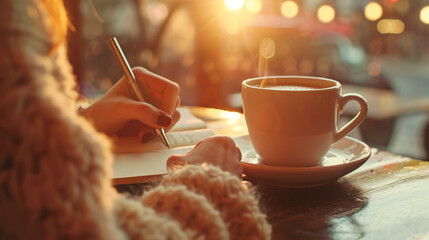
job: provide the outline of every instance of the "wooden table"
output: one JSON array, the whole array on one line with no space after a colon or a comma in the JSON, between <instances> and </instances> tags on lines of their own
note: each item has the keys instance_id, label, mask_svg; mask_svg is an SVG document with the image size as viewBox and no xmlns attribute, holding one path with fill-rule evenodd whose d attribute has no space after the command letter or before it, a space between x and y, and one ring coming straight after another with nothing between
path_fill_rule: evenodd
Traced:
<instances>
[{"instance_id":1,"label":"wooden table","mask_svg":"<svg viewBox=\"0 0 429 240\"><path fill-rule=\"evenodd\" d=\"M403 157L386 152L372 149L372 155L368 161L358 169L335 182L324 186L309 188L281 188L260 184L254 180L251 190L258 196L261 209L267 214L269 222L273 225L273 239L414 239L429 239L429 163ZM209 127L214 129L216 133L236 137L247 133L243 115L214 109L192 108L191 110L195 115L204 119Z\"/></svg>"},{"instance_id":2,"label":"wooden table","mask_svg":"<svg viewBox=\"0 0 429 240\"><path fill-rule=\"evenodd\" d=\"M372 156L361 168L331 184L316 188L294 189L285 189L256 184L254 191L259 195L261 207L267 213L269 221L273 226L273 239L408 239L426 234L429 238L429 163L406 158L374 150Z\"/></svg>"}]
</instances>

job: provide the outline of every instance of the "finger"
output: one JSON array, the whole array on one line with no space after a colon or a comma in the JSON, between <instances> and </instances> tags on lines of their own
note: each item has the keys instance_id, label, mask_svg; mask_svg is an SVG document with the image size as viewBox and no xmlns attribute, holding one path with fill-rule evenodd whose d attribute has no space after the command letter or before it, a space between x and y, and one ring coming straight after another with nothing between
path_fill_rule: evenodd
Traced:
<instances>
[{"instance_id":1,"label":"finger","mask_svg":"<svg viewBox=\"0 0 429 240\"><path fill-rule=\"evenodd\" d=\"M240 178L242 177L243 171L243 165L242 167L241 163L237 162L234 162L230 164L234 164L232 165L232 169L231 171L233 174L234 175Z\"/></svg>"},{"instance_id":2,"label":"finger","mask_svg":"<svg viewBox=\"0 0 429 240\"><path fill-rule=\"evenodd\" d=\"M156 137L156 134L154 130L152 129L143 129L139 134L139 138L142 143L145 143L150 141Z\"/></svg>"},{"instance_id":3,"label":"finger","mask_svg":"<svg viewBox=\"0 0 429 240\"><path fill-rule=\"evenodd\" d=\"M172 118L171 116L150 104L134 101L126 100L128 101L122 101L121 106L117 106L117 116L123 120L130 120L134 119L139 121L153 128L166 128L170 126L172 122Z\"/></svg>"},{"instance_id":4,"label":"finger","mask_svg":"<svg viewBox=\"0 0 429 240\"><path fill-rule=\"evenodd\" d=\"M139 134L139 132L143 132L144 130L149 131L147 130L151 130L151 128L148 128L147 125L145 125L139 121L134 119L127 122L126 122L124 126L118 130L117 134L120 136L135 136Z\"/></svg>"},{"instance_id":5,"label":"finger","mask_svg":"<svg viewBox=\"0 0 429 240\"><path fill-rule=\"evenodd\" d=\"M176 102L176 104L175 109L176 109L180 106L181 102L181 99L178 95Z\"/></svg>"},{"instance_id":6,"label":"finger","mask_svg":"<svg viewBox=\"0 0 429 240\"><path fill-rule=\"evenodd\" d=\"M169 131L179 120L181 116L180 112L176 110L175 110L173 114L171 115L172 119L172 122L168 128L166 128L166 131Z\"/></svg>"},{"instance_id":7,"label":"finger","mask_svg":"<svg viewBox=\"0 0 429 240\"><path fill-rule=\"evenodd\" d=\"M132 120L128 122L127 122L124 127L121 128L117 133L118 137L127 136L138 136L139 140L143 143L145 143L155 138L156 136L154 129L149 127L146 125L137 120Z\"/></svg>"},{"instance_id":8,"label":"finger","mask_svg":"<svg viewBox=\"0 0 429 240\"><path fill-rule=\"evenodd\" d=\"M190 154L193 153L197 148L198 150L198 148L201 144L201 143L205 141L206 140L202 140L198 142L186 155L188 156L192 155Z\"/></svg>"},{"instance_id":9,"label":"finger","mask_svg":"<svg viewBox=\"0 0 429 240\"><path fill-rule=\"evenodd\" d=\"M237 168L235 173L237 177L241 178L243 173L243 166L240 164L238 164Z\"/></svg>"},{"instance_id":10,"label":"finger","mask_svg":"<svg viewBox=\"0 0 429 240\"><path fill-rule=\"evenodd\" d=\"M239 164L238 162L237 176L240 178L242 178L243 171L244 171L243 167L241 163L242 157L242 153L239 147L236 144L237 157ZM235 142L234 143L235 145Z\"/></svg>"},{"instance_id":11,"label":"finger","mask_svg":"<svg viewBox=\"0 0 429 240\"><path fill-rule=\"evenodd\" d=\"M238 154L237 152L238 157L238 161L241 162L242 158L242 154L240 149L237 145L236 148L237 150Z\"/></svg>"},{"instance_id":12,"label":"finger","mask_svg":"<svg viewBox=\"0 0 429 240\"><path fill-rule=\"evenodd\" d=\"M171 113L175 106L177 98L180 92L180 88L178 84L165 78L155 74L141 67L132 68L136 78L139 85L142 86L142 90L144 93L145 97L149 97L151 99L148 99L149 103L154 104L154 105L168 113ZM155 101L150 103L150 100Z\"/></svg>"}]
</instances>

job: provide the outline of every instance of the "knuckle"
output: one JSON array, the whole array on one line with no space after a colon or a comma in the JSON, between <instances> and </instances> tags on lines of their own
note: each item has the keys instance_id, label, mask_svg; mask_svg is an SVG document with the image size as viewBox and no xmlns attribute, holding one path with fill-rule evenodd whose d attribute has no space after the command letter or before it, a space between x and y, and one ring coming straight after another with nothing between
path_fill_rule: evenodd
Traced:
<instances>
[{"instance_id":1,"label":"knuckle","mask_svg":"<svg viewBox=\"0 0 429 240\"><path fill-rule=\"evenodd\" d=\"M237 151L237 157L240 162L242 158L242 153L239 147L238 146L236 147Z\"/></svg>"},{"instance_id":2,"label":"knuckle","mask_svg":"<svg viewBox=\"0 0 429 240\"><path fill-rule=\"evenodd\" d=\"M234 141L231 137L225 136L223 136L223 140L226 147L232 148L235 149L236 147L236 145Z\"/></svg>"},{"instance_id":3,"label":"knuckle","mask_svg":"<svg viewBox=\"0 0 429 240\"><path fill-rule=\"evenodd\" d=\"M138 111L145 112L145 113L150 112L152 112L152 108L149 104L145 103L141 103L143 104L139 104Z\"/></svg>"},{"instance_id":4,"label":"knuckle","mask_svg":"<svg viewBox=\"0 0 429 240\"><path fill-rule=\"evenodd\" d=\"M175 110L173 114L173 117L179 119L180 119L181 115L181 113L177 110Z\"/></svg>"},{"instance_id":5,"label":"knuckle","mask_svg":"<svg viewBox=\"0 0 429 240\"><path fill-rule=\"evenodd\" d=\"M178 83L174 82L171 81L171 85L172 91L173 92L178 95L180 92L180 85L179 87Z\"/></svg>"},{"instance_id":6,"label":"knuckle","mask_svg":"<svg viewBox=\"0 0 429 240\"><path fill-rule=\"evenodd\" d=\"M134 73L146 73L147 70L144 68L140 66L134 66L136 67L132 67L133 74Z\"/></svg>"}]
</instances>

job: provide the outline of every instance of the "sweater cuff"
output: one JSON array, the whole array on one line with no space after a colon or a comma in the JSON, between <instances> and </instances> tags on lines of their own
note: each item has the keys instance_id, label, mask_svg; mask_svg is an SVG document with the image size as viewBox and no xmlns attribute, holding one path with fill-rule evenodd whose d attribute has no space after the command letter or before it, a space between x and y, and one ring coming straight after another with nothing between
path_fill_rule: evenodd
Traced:
<instances>
[{"instance_id":1,"label":"sweater cuff","mask_svg":"<svg viewBox=\"0 0 429 240\"><path fill-rule=\"evenodd\" d=\"M227 224L229 229L231 239L269 239L271 234L271 227L267 222L265 214L261 213L259 209L257 200L246 190L239 178L212 165L203 164L202 166L190 165L165 176L160 185L169 186L185 185L191 191L204 196L210 201L213 206L221 212L221 216Z\"/></svg>"},{"instance_id":2,"label":"sweater cuff","mask_svg":"<svg viewBox=\"0 0 429 240\"><path fill-rule=\"evenodd\" d=\"M218 240L229 239L228 229L219 213L204 196L196 194L195 192L190 191L184 186L158 186L143 195L141 200L143 205L152 208L157 212L165 214L176 220L188 235L190 239L211 239Z\"/></svg>"}]
</instances>

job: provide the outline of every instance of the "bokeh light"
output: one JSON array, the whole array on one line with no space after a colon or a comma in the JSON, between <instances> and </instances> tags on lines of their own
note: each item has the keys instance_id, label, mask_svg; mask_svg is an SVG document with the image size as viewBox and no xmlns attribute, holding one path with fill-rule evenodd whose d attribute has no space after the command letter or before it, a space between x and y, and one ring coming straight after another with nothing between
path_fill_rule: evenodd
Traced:
<instances>
[{"instance_id":1,"label":"bokeh light","mask_svg":"<svg viewBox=\"0 0 429 240\"><path fill-rule=\"evenodd\" d=\"M317 16L320 22L321 21L323 23L328 23L332 21L335 17L335 11L333 7L329 5L323 5L318 9L317 14Z\"/></svg>"},{"instance_id":2,"label":"bokeh light","mask_svg":"<svg viewBox=\"0 0 429 240\"><path fill-rule=\"evenodd\" d=\"M380 4L376 2L371 2L366 5L364 12L366 18L371 21L375 21L381 18L382 14L383 14L383 10Z\"/></svg>"},{"instance_id":3,"label":"bokeh light","mask_svg":"<svg viewBox=\"0 0 429 240\"><path fill-rule=\"evenodd\" d=\"M405 29L405 25L401 20L397 19L381 19L377 24L377 29L380 33L385 34L401 34Z\"/></svg>"},{"instance_id":4,"label":"bokeh light","mask_svg":"<svg viewBox=\"0 0 429 240\"><path fill-rule=\"evenodd\" d=\"M426 6L422 8L420 12L420 19L423 23L428 24L429 24L429 6Z\"/></svg>"},{"instance_id":5,"label":"bokeh light","mask_svg":"<svg viewBox=\"0 0 429 240\"><path fill-rule=\"evenodd\" d=\"M283 16L287 18L291 18L295 17L298 13L299 9L298 4L293 1L291 1L287 0L289 1L284 1L281 5L281 12Z\"/></svg>"},{"instance_id":6,"label":"bokeh light","mask_svg":"<svg viewBox=\"0 0 429 240\"><path fill-rule=\"evenodd\" d=\"M369 46L370 52L374 54L380 54L382 53L384 48L384 44L382 40L378 38L371 40Z\"/></svg>"},{"instance_id":7,"label":"bokeh light","mask_svg":"<svg viewBox=\"0 0 429 240\"><path fill-rule=\"evenodd\" d=\"M380 64L379 64L376 62L371 62L367 67L368 74L374 77L379 76L381 72L381 68Z\"/></svg>"},{"instance_id":8,"label":"bokeh light","mask_svg":"<svg viewBox=\"0 0 429 240\"><path fill-rule=\"evenodd\" d=\"M331 63L328 57L326 56L321 56L316 60L316 64L315 68L316 74L322 77L329 77L331 73Z\"/></svg>"},{"instance_id":9,"label":"bokeh light","mask_svg":"<svg viewBox=\"0 0 429 240\"><path fill-rule=\"evenodd\" d=\"M238 10L242 8L244 6L245 0L225 0L225 4L228 9L233 10Z\"/></svg>"},{"instance_id":10,"label":"bokeh light","mask_svg":"<svg viewBox=\"0 0 429 240\"><path fill-rule=\"evenodd\" d=\"M246 9L250 12L255 13L259 13L262 9L262 0L247 0L245 4Z\"/></svg>"},{"instance_id":11,"label":"bokeh light","mask_svg":"<svg viewBox=\"0 0 429 240\"><path fill-rule=\"evenodd\" d=\"M151 2L144 6L145 8L144 10L146 15L150 22L156 25L162 23L165 19L169 13L168 7L163 3L159 2Z\"/></svg>"},{"instance_id":12,"label":"bokeh light","mask_svg":"<svg viewBox=\"0 0 429 240\"><path fill-rule=\"evenodd\" d=\"M308 75L312 73L314 69L314 62L309 59L306 59L302 60L299 66L299 73L304 75Z\"/></svg>"}]
</instances>

